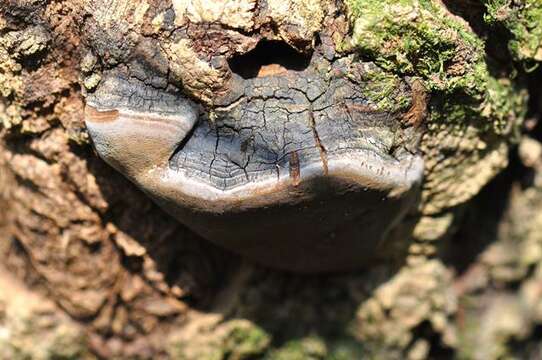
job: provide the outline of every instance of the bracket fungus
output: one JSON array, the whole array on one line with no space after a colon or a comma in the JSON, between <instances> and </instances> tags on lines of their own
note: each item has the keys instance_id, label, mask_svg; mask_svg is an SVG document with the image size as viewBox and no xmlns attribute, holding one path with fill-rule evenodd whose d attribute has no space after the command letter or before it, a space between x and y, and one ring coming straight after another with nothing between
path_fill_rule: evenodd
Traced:
<instances>
[{"instance_id":1,"label":"bracket fungus","mask_svg":"<svg viewBox=\"0 0 542 360\"><path fill-rule=\"evenodd\" d=\"M231 91L225 96L215 99L213 107L206 107L181 94L159 89L117 74L110 74L87 100L86 124L100 156L138 185L157 202L182 222L205 238L266 265L303 272L347 270L366 265L391 234L394 227L416 203L424 163L416 153L408 150L417 137L417 131L408 132L400 114L379 110L364 93L364 83L356 78L365 71L366 64L347 58L332 63L315 56L305 70L290 70L276 64L277 71L255 71L256 76L244 78L232 72ZM326 71L322 72L319 62L326 62ZM409 91L409 85L404 83L400 91Z\"/></svg>"},{"instance_id":2,"label":"bracket fungus","mask_svg":"<svg viewBox=\"0 0 542 360\"><path fill-rule=\"evenodd\" d=\"M424 111L416 81L407 77L386 84L387 103L402 103L397 106L384 106L373 98L376 68L372 62L365 62L352 52L338 54L331 34L322 29L316 39L304 40L302 36L271 38L268 34L249 36L218 27L219 40L188 48L191 40L183 39L161 45L163 60L169 64L168 81L163 85L145 80L122 67L113 67L103 71L101 83L87 97L85 120L90 135L100 156L137 185L156 202L184 224L204 238L265 265L305 273L351 270L367 266L376 259L388 257L393 240L405 242L411 229L403 220L418 205L424 163L417 150L421 134L419 114L412 114L409 110ZM207 28L207 39L215 36L212 26ZM190 34L179 29L180 38ZM329 30L337 32L337 25Z\"/></svg>"}]
</instances>

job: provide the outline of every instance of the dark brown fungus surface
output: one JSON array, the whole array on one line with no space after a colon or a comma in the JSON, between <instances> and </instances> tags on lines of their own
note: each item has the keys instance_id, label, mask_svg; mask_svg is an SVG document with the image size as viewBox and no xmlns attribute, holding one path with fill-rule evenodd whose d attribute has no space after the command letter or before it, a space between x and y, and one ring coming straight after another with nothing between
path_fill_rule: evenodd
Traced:
<instances>
[{"instance_id":1,"label":"dark brown fungus surface","mask_svg":"<svg viewBox=\"0 0 542 360\"><path fill-rule=\"evenodd\" d=\"M362 76L370 66L349 55L329 60L316 51L310 54L300 53L279 41L262 41L249 52L231 57L228 62L231 71L227 94L215 97L211 106L178 92L156 88L114 70L105 73L103 81L87 99L86 123L97 150L101 157L128 177L175 217L206 239L268 266L307 273L350 270L367 266L376 259L385 257L389 241L407 241L409 229L398 231L404 218L417 204L424 163L414 149L420 130L404 121L405 113L381 110L366 93L367 77ZM412 87L405 79L396 89L417 106L421 104L411 99Z\"/></svg>"}]
</instances>

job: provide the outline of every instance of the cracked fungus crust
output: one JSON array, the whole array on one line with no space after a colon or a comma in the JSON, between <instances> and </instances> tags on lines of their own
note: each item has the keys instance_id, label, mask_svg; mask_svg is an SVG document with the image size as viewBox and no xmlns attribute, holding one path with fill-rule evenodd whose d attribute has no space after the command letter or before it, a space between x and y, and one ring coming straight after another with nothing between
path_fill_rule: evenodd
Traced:
<instances>
[{"instance_id":1,"label":"cracked fungus crust","mask_svg":"<svg viewBox=\"0 0 542 360\"><path fill-rule=\"evenodd\" d=\"M341 161L352 161L369 168L387 181L403 182L402 175L395 170L401 168L406 170L407 155L401 152L403 148L396 143L395 132L399 131L400 124L393 115L380 111L364 96L362 87L346 77L344 72L363 71L363 68L353 69L346 67L332 69L329 76L322 76L312 69L296 74L256 78L241 82L238 90L229 95L235 101L215 108L198 123L192 135L171 159L170 166L188 177L196 177L220 190L229 190L251 183L289 177L294 183L314 173L326 174Z\"/></svg>"},{"instance_id":2,"label":"cracked fungus crust","mask_svg":"<svg viewBox=\"0 0 542 360\"><path fill-rule=\"evenodd\" d=\"M198 119L188 130L169 159L169 169L176 174L192 181L205 184L217 191L235 190L260 182L273 182L285 177L296 184L306 177L328 174L330 167L336 168L351 163L366 169L374 178L369 186L386 188L394 185L408 187L416 176L412 154L406 150L406 145L412 145L418 140L414 132L409 139L398 135L404 127L397 115L382 111L366 96L361 78L371 65L362 63L354 64L347 58L333 64L324 75L312 68L299 72L246 79L237 78L231 92L225 97L215 101L223 103L210 109L198 108L196 104L182 96L170 93L121 77L109 77L88 100L89 105L99 111L116 111L134 117L161 117L173 121L176 116L182 122L198 113ZM407 94L410 89L407 83L402 83L399 90ZM192 113L184 117L182 113Z\"/></svg>"},{"instance_id":3,"label":"cracked fungus crust","mask_svg":"<svg viewBox=\"0 0 542 360\"><path fill-rule=\"evenodd\" d=\"M117 31L109 31L112 43L96 42L92 34L105 28L88 21L89 42L96 47L82 65L89 91L85 119L89 133L100 156L136 184L157 203L202 237L266 265L303 272L340 271L363 267L399 256L407 247L419 204L423 162L418 149L427 108L426 83L418 77L395 73L368 59L350 44L351 21L346 3L328 0L248 1L225 2L175 1L173 9L143 17L134 17L134 26L141 26L154 37L131 38L129 45L118 47L122 40ZM152 19L152 27L144 25L146 19Z\"/></svg>"},{"instance_id":4,"label":"cracked fungus crust","mask_svg":"<svg viewBox=\"0 0 542 360\"><path fill-rule=\"evenodd\" d=\"M354 268L365 264L363 257L371 258L376 248L381 246L395 226L415 204L423 168L422 160L416 153L419 131L406 120L413 89L407 80L397 81L392 92L401 104L393 110L384 110L367 94L376 84L370 80L374 65L357 61L351 55L328 61L318 53L307 63L294 69L279 65L264 66L254 73L231 74L228 94L214 97L212 106L189 98L180 93L154 87L116 72L110 72L98 88L87 100L87 125L99 153L106 161L125 174L179 219L205 237L266 264L301 271L324 271ZM335 256L326 256L332 248ZM293 246L290 239L299 239Z\"/></svg>"}]
</instances>

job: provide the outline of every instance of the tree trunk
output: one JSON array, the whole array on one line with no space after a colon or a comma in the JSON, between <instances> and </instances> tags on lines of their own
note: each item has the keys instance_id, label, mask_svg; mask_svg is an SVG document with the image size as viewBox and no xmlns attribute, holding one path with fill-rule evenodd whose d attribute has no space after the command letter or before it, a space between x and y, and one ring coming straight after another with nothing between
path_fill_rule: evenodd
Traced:
<instances>
[{"instance_id":1,"label":"tree trunk","mask_svg":"<svg viewBox=\"0 0 542 360\"><path fill-rule=\"evenodd\" d=\"M0 250L0 358L329 359L380 358L539 358L542 352L538 339L542 321L542 237L539 230L542 187L542 137L537 122L540 100L538 61L542 61L542 6L535 0L505 3L489 0L436 1L313 0L95 0L41 1L4 0L0 6ZM251 251L246 243L263 222L251 222L252 212L230 215L228 207L214 213L205 201L197 204L202 211L186 216L184 197L172 204L151 176L155 152L166 151L165 143L120 142L136 125L125 126L117 137L93 130L94 120L139 118L180 119L185 108L171 108L180 98L196 107L200 121L217 133L234 129L252 115L234 115L237 104L262 102L292 116L301 104L287 92L299 85L309 101L306 133L327 180L333 176L332 146L338 138L361 143L369 136L378 140L374 153L384 149L394 157L406 156L423 161L423 178L394 203L398 187L385 194L386 208L364 225L365 237L387 234L379 247L364 247L359 221L343 222L336 232L344 236L318 253L320 225L312 213L297 220L299 237L274 226L295 215L300 205L263 214L272 225L264 248ZM316 213L366 212L365 203L347 193L331 210L309 203ZM288 152L289 185L302 193L305 182L302 154ZM329 128L322 127L310 92L314 89L327 108L337 108ZM343 118L362 119L372 131L354 140L357 128L338 130ZM301 138L283 119L262 110L266 125L279 124ZM232 99L243 83L275 90L266 97L245 86L243 95ZM325 79L312 90L306 81L307 74ZM385 181L363 183L379 195ZM176 143L168 161L187 149ZM144 129L148 140L161 123ZM393 172L385 162L368 164ZM289 204L291 191L281 200ZM197 137L198 126L189 136Z\"/></svg>"}]
</instances>

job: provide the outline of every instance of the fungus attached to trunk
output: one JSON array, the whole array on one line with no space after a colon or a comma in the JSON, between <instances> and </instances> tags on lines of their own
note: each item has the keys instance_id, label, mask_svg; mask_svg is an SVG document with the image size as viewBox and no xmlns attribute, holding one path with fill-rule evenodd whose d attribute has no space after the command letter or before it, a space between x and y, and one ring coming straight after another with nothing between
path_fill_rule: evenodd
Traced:
<instances>
[{"instance_id":1,"label":"fungus attached to trunk","mask_svg":"<svg viewBox=\"0 0 542 360\"><path fill-rule=\"evenodd\" d=\"M353 269L369 265L373 260L390 256L388 244L396 239L406 242L410 228L402 231L404 217L417 204L424 162L416 152L420 129L408 119L408 109L419 105L415 83L397 78L380 85L376 67L357 58L355 54L337 54L330 37L325 32L310 46L295 46L296 42L261 38L258 42L219 29L207 31L206 38L216 40L194 44L192 51L186 47L191 41L181 39L175 49L182 64L173 69L180 74L185 90L158 86L119 67L104 72L101 84L87 98L86 123L99 154L110 164L123 173L178 219L203 237L266 265L302 272L321 272ZM205 87L210 78L216 78L216 91L211 93ZM385 98L376 99L375 92L386 93ZM383 101L400 106L382 106Z\"/></svg>"},{"instance_id":2,"label":"fungus attached to trunk","mask_svg":"<svg viewBox=\"0 0 542 360\"><path fill-rule=\"evenodd\" d=\"M364 93L364 84L354 80L364 71L364 66L348 57L332 63L317 57L305 68L288 69L262 77L238 76L233 72L231 90L227 97L217 98L213 107L199 107L194 100L111 73L95 93L88 97L86 122L99 154L114 167L124 173L177 218L205 238L267 265L304 272L343 270L364 266L374 258L394 227L415 203L422 172L422 160L396 140L405 138L401 115L379 110Z\"/></svg>"}]
</instances>

